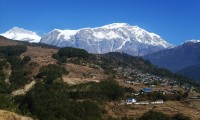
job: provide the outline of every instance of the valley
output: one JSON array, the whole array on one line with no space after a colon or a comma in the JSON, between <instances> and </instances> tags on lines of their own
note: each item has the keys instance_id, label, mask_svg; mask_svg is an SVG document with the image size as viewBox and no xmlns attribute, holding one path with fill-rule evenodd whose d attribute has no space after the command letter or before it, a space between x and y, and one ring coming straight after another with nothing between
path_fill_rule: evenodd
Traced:
<instances>
[{"instance_id":1,"label":"valley","mask_svg":"<svg viewBox=\"0 0 200 120\"><path fill-rule=\"evenodd\" d=\"M19 83L14 86L14 83L11 78L10 84L13 88L8 88L13 91L3 92L1 90L0 95L9 96L14 102L14 106L6 108L0 105L0 109L17 111L26 116L34 117L32 119L45 119L51 112L54 119L54 114L58 114L60 117L68 117L61 113L67 113L69 112L67 107L65 109L59 106L67 106L73 111L78 111L68 104L68 103L87 109L87 105L95 105L89 107L89 111L83 114L87 114L95 109L96 109L102 112L98 113L98 119L121 119L125 118L130 119L137 119L150 110L161 112L172 117L179 113L189 116L192 120L198 120L200 117L199 99L189 99L200 95L195 89L199 87L199 84L181 76L176 75L167 70L157 68L149 62L137 57L130 56L126 54L122 53L90 54L80 49L71 48L67 49L63 49L64 53L69 52L67 55L73 55L67 57L61 52L59 53L60 50L38 45L39 46L31 46L27 46L27 51L23 52L19 57L23 60L25 56L30 56L30 60L24 63L21 67L31 70L31 74L27 76L28 80L24 83ZM137 100L137 102L163 100L164 102L160 104L149 104L141 105L132 103L128 105L126 101L129 97ZM0 42L0 46L15 45L23 45L24 43L13 41L7 41L5 38L1 37ZM151 88L150 93L142 93L143 88ZM13 68L4 68L10 71L11 75L8 74L7 78L11 77ZM52 113L53 108L59 110L59 113ZM52 58L53 55L59 54L60 57ZM44 112L43 109L47 109L47 105L50 111ZM96 117L94 116L90 115L85 119ZM33 108L29 108L32 103L37 107L32 106ZM72 118L75 113L70 112ZM7 64L12 67L14 66L8 62ZM68 72L63 72L64 68ZM47 101L49 102L42 102L42 100ZM51 103L56 104L58 105L52 105ZM80 112L80 119L82 115ZM1 118L6 120L7 118Z\"/></svg>"},{"instance_id":2,"label":"valley","mask_svg":"<svg viewBox=\"0 0 200 120\"><path fill-rule=\"evenodd\" d=\"M200 34L199 30L200 26L200 0L123 0L29 0L0 0L0 120L200 120Z\"/></svg>"}]
</instances>

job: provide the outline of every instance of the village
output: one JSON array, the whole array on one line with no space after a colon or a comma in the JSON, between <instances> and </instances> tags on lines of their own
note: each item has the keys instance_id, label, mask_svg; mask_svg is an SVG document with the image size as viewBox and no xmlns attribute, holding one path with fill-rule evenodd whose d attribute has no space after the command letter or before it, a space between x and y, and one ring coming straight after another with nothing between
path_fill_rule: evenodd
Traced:
<instances>
[{"instance_id":1,"label":"village","mask_svg":"<svg viewBox=\"0 0 200 120\"><path fill-rule=\"evenodd\" d=\"M129 97L121 102L120 104L122 105L127 104L127 105L132 104L139 105L158 104L162 104L168 99L162 99L158 98L154 100L148 100L150 99L143 100L137 99L138 97L146 94L151 94L158 93L164 96L175 96L181 94L185 94L185 99L197 99L199 98L197 93L194 90L193 92L193 87L187 84L183 85L178 84L177 82L166 77L162 77L154 75L148 73L144 73L140 71L137 69L125 69L119 68L118 67L117 72L120 73L120 77L124 79L122 79L118 81L125 85L132 88L136 91L132 92L134 93L130 93Z\"/></svg>"}]
</instances>

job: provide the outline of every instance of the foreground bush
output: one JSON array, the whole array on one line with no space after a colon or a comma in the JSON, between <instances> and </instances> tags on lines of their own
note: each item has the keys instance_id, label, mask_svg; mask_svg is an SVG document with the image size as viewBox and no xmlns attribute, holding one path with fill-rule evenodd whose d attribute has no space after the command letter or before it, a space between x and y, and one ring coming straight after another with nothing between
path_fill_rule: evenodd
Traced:
<instances>
[{"instance_id":1,"label":"foreground bush","mask_svg":"<svg viewBox=\"0 0 200 120\"><path fill-rule=\"evenodd\" d=\"M144 115L140 117L139 120L191 120L191 118L182 114L179 113L171 117L167 116L169 115L164 114L161 112L153 111L151 110L147 112L143 114Z\"/></svg>"}]
</instances>

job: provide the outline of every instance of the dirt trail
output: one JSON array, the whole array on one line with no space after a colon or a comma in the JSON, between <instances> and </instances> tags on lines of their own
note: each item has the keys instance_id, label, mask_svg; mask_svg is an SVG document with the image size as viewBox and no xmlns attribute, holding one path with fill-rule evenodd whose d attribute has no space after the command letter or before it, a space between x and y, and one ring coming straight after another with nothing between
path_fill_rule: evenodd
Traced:
<instances>
[{"instance_id":1,"label":"dirt trail","mask_svg":"<svg viewBox=\"0 0 200 120\"><path fill-rule=\"evenodd\" d=\"M16 96L19 95L23 95L27 93L36 83L36 81L34 80L32 81L28 84L25 85L24 88L16 90L12 92L12 95Z\"/></svg>"}]
</instances>

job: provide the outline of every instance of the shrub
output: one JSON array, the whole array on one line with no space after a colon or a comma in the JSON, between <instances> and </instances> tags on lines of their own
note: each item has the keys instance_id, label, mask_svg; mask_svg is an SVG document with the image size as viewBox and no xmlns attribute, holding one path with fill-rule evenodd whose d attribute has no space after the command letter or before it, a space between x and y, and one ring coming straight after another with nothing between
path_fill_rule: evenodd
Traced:
<instances>
[{"instance_id":1,"label":"shrub","mask_svg":"<svg viewBox=\"0 0 200 120\"><path fill-rule=\"evenodd\" d=\"M49 83L53 83L53 79L54 80L58 78L62 77L63 74L68 74L68 71L63 67L58 66L60 65L53 64L49 64L49 65L41 67L40 72L38 76L42 77L43 75L45 78L45 82Z\"/></svg>"},{"instance_id":2,"label":"shrub","mask_svg":"<svg viewBox=\"0 0 200 120\"><path fill-rule=\"evenodd\" d=\"M4 109L11 110L15 108L14 104L12 103L9 97L5 95L0 93L0 109Z\"/></svg>"},{"instance_id":3,"label":"shrub","mask_svg":"<svg viewBox=\"0 0 200 120\"><path fill-rule=\"evenodd\" d=\"M55 54L52 54L52 58L59 60L60 58L60 57L57 53L53 53Z\"/></svg>"},{"instance_id":4,"label":"shrub","mask_svg":"<svg viewBox=\"0 0 200 120\"><path fill-rule=\"evenodd\" d=\"M150 111L147 112L143 114L144 115L140 117L139 120L170 120L170 117L160 112L158 112L150 110Z\"/></svg>"},{"instance_id":5,"label":"shrub","mask_svg":"<svg viewBox=\"0 0 200 120\"><path fill-rule=\"evenodd\" d=\"M6 78L6 76L3 71L0 70L0 82L4 81Z\"/></svg>"},{"instance_id":6,"label":"shrub","mask_svg":"<svg viewBox=\"0 0 200 120\"><path fill-rule=\"evenodd\" d=\"M116 81L112 80L104 80L106 81L102 81L99 83L92 83L94 82L72 86L70 93L70 97L73 99L99 99L107 101L113 100L117 100L124 96L124 89L120 86L118 85Z\"/></svg>"},{"instance_id":7,"label":"shrub","mask_svg":"<svg viewBox=\"0 0 200 120\"><path fill-rule=\"evenodd\" d=\"M18 56L22 53L26 52L27 50L27 46L23 45L14 45L12 46L1 46L0 48L0 52L1 52L6 55L9 56Z\"/></svg>"},{"instance_id":8,"label":"shrub","mask_svg":"<svg viewBox=\"0 0 200 120\"><path fill-rule=\"evenodd\" d=\"M61 57L65 56L65 57L69 58L74 57L86 58L89 57L89 53L85 50L83 49L68 47L63 48L59 49L58 53L57 54Z\"/></svg>"},{"instance_id":9,"label":"shrub","mask_svg":"<svg viewBox=\"0 0 200 120\"><path fill-rule=\"evenodd\" d=\"M24 56L23 59L23 61L25 64L31 60L31 57L29 56Z\"/></svg>"},{"instance_id":10,"label":"shrub","mask_svg":"<svg viewBox=\"0 0 200 120\"><path fill-rule=\"evenodd\" d=\"M10 76L9 79L10 82L13 89L17 89L16 88L24 86L29 80L30 78L31 70L27 69L20 68L22 69L16 69L12 71Z\"/></svg>"},{"instance_id":11,"label":"shrub","mask_svg":"<svg viewBox=\"0 0 200 120\"><path fill-rule=\"evenodd\" d=\"M7 57L8 62L12 65L12 69L18 69L22 67L23 66L23 62L20 57L14 56L9 56L11 57Z\"/></svg>"},{"instance_id":12,"label":"shrub","mask_svg":"<svg viewBox=\"0 0 200 120\"><path fill-rule=\"evenodd\" d=\"M63 83L56 83L52 84L37 84L34 89L27 93L22 103L19 107L23 114L24 113L30 113L38 117L38 119L47 120L59 119L59 120L63 119L68 120L98 120L102 119L102 114L104 111L99 105L94 102L86 100L81 102L69 100L68 90L68 86Z\"/></svg>"},{"instance_id":13,"label":"shrub","mask_svg":"<svg viewBox=\"0 0 200 120\"><path fill-rule=\"evenodd\" d=\"M173 119L171 120L191 120L191 118L182 114L183 113L179 113L177 114L171 118Z\"/></svg>"},{"instance_id":14,"label":"shrub","mask_svg":"<svg viewBox=\"0 0 200 120\"><path fill-rule=\"evenodd\" d=\"M6 65L7 61L8 60L0 60L0 70L2 70L5 65Z\"/></svg>"},{"instance_id":15,"label":"shrub","mask_svg":"<svg viewBox=\"0 0 200 120\"><path fill-rule=\"evenodd\" d=\"M150 111L147 112L142 115L139 119L140 120L191 120L191 118L180 113L173 115L175 116L169 117L168 115L161 113L163 112L158 112L150 110Z\"/></svg>"}]
</instances>

